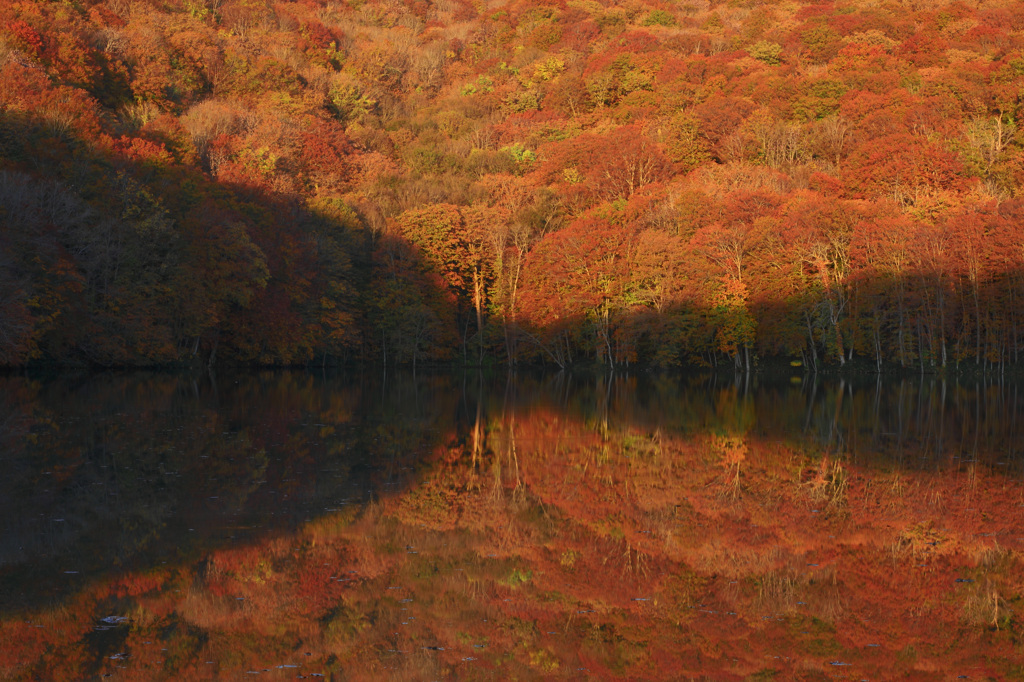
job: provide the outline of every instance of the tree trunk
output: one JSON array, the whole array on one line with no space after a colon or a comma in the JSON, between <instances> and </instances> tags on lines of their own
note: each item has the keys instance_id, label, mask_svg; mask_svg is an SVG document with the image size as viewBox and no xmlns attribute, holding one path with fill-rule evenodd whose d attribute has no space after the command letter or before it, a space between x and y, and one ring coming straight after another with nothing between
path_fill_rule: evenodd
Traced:
<instances>
[{"instance_id":1,"label":"tree trunk","mask_svg":"<svg viewBox=\"0 0 1024 682\"><path fill-rule=\"evenodd\" d=\"M214 338L213 345L210 356L208 362L208 367L213 368L216 362L216 358L219 341L219 329Z\"/></svg>"},{"instance_id":2,"label":"tree trunk","mask_svg":"<svg viewBox=\"0 0 1024 682\"><path fill-rule=\"evenodd\" d=\"M473 270L474 298L474 304L478 329L478 363L482 364L483 360L484 346L484 338L482 322L482 293L483 281L478 267Z\"/></svg>"},{"instance_id":3,"label":"tree trunk","mask_svg":"<svg viewBox=\"0 0 1024 682\"><path fill-rule=\"evenodd\" d=\"M811 353L812 365L813 370L816 372L818 367L818 361L813 334L813 329L809 315L804 314L808 332L809 348Z\"/></svg>"}]
</instances>

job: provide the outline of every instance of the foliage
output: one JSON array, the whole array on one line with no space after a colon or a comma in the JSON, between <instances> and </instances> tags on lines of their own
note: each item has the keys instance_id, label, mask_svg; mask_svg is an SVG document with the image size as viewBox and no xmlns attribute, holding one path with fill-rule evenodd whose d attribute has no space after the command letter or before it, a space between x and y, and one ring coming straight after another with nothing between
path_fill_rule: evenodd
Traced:
<instances>
[{"instance_id":1,"label":"foliage","mask_svg":"<svg viewBox=\"0 0 1024 682\"><path fill-rule=\"evenodd\" d=\"M542 6L528 0L486 14L466 2L416 4L231 1L144 3L96 0L85 5L28 0L0 6L0 364L55 361L111 366L234 360L268 364L384 358L388 344L398 344L388 360L453 359L475 339L479 361L724 362L782 356L816 366L862 358L875 364L932 367L1016 363L1024 341L1021 206L1024 179L1022 13L1013 3L977 9L928 3L907 8L831 4L668 6L648 2L612 7L582 1ZM572 260L570 245L595 252ZM830 207L850 218L839 227Z\"/></svg>"},{"instance_id":2,"label":"foliage","mask_svg":"<svg viewBox=\"0 0 1024 682\"><path fill-rule=\"evenodd\" d=\"M747 50L750 56L769 65L776 65L781 64L782 46L776 43L763 40L750 46Z\"/></svg>"}]
</instances>

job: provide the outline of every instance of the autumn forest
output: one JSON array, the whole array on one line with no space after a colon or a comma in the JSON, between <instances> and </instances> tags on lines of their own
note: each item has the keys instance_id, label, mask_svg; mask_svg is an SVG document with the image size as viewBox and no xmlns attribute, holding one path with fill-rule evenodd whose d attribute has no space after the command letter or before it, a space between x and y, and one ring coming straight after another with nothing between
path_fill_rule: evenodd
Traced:
<instances>
[{"instance_id":1,"label":"autumn forest","mask_svg":"<svg viewBox=\"0 0 1024 682\"><path fill-rule=\"evenodd\" d=\"M837 0L833 1L665 0L11 0L0 3L0 366L48 363L105 367L226 362L267 365L333 365L347 362L576 365L721 366L748 369L769 361L818 368L999 371L1018 362L1024 333L1024 6L1013 0Z\"/></svg>"}]
</instances>

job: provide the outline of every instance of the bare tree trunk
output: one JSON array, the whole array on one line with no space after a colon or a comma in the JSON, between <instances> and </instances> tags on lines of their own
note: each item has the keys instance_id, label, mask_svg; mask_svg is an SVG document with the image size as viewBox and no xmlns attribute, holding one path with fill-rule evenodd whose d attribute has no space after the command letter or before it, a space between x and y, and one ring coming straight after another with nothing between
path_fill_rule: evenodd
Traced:
<instances>
[{"instance_id":1,"label":"bare tree trunk","mask_svg":"<svg viewBox=\"0 0 1024 682\"><path fill-rule=\"evenodd\" d=\"M483 360L484 346L484 336L482 322L482 292L483 282L478 266L473 270L474 298L474 304L478 329L478 363L482 364Z\"/></svg>"},{"instance_id":2,"label":"bare tree trunk","mask_svg":"<svg viewBox=\"0 0 1024 682\"><path fill-rule=\"evenodd\" d=\"M845 366L846 362L843 341L842 333L840 329L838 315L834 315L832 320L834 331L836 336L837 354L841 366Z\"/></svg>"},{"instance_id":3,"label":"bare tree trunk","mask_svg":"<svg viewBox=\"0 0 1024 682\"><path fill-rule=\"evenodd\" d=\"M216 363L216 359L217 351L219 343L219 330L214 338L212 350L208 362L208 367L213 368Z\"/></svg>"},{"instance_id":4,"label":"bare tree trunk","mask_svg":"<svg viewBox=\"0 0 1024 682\"><path fill-rule=\"evenodd\" d=\"M813 334L813 330L810 317L808 314L804 314L808 332L809 345L812 361L812 368L816 373L818 366L818 359Z\"/></svg>"},{"instance_id":5,"label":"bare tree trunk","mask_svg":"<svg viewBox=\"0 0 1024 682\"><path fill-rule=\"evenodd\" d=\"M976 351L976 364L980 364L981 360L981 328L980 307L978 287L976 282L972 281L972 289L975 311L975 319Z\"/></svg>"}]
</instances>

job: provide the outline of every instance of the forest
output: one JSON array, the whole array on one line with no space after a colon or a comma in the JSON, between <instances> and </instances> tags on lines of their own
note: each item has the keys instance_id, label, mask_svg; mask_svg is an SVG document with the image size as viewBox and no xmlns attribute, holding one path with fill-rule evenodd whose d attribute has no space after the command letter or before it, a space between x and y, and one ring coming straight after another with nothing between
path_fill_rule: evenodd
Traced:
<instances>
[{"instance_id":1,"label":"forest","mask_svg":"<svg viewBox=\"0 0 1024 682\"><path fill-rule=\"evenodd\" d=\"M370 361L392 364L722 366L749 369L770 361L813 369L856 365L882 371L1001 370L1019 363L1024 327L1024 4L1013 0L838 0L812 3L795 0L11 0L0 4L0 367L44 364L108 367L200 364L317 365Z\"/></svg>"}]
</instances>

